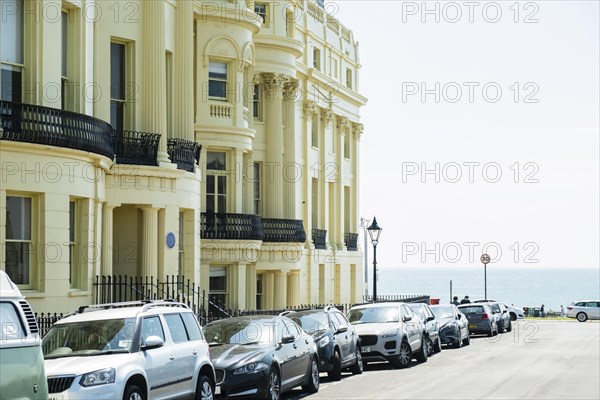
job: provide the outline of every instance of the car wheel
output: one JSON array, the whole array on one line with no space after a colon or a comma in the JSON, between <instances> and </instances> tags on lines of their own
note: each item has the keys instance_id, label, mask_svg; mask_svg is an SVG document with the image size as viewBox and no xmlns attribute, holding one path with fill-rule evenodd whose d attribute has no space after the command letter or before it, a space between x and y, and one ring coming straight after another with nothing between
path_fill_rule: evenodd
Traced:
<instances>
[{"instance_id":1,"label":"car wheel","mask_svg":"<svg viewBox=\"0 0 600 400\"><path fill-rule=\"evenodd\" d=\"M408 368L412 359L412 352L410 347L407 341L403 339L400 346L400 352L398 356L392 361L393 365L399 368Z\"/></svg>"},{"instance_id":2,"label":"car wheel","mask_svg":"<svg viewBox=\"0 0 600 400\"><path fill-rule=\"evenodd\" d=\"M579 322L585 322L588 318L587 314L583 312L581 312L577 314L576 317Z\"/></svg>"},{"instance_id":3,"label":"car wheel","mask_svg":"<svg viewBox=\"0 0 600 400\"><path fill-rule=\"evenodd\" d=\"M145 392L140 388L136 385L130 385L126 387L125 392L123 398L123 400L144 400L146 399Z\"/></svg>"},{"instance_id":4,"label":"car wheel","mask_svg":"<svg viewBox=\"0 0 600 400\"><path fill-rule=\"evenodd\" d=\"M416 356L417 361L421 363L423 363L427 361L429 352L429 339L424 334L422 337L421 343L421 347L419 351Z\"/></svg>"},{"instance_id":5,"label":"car wheel","mask_svg":"<svg viewBox=\"0 0 600 400\"><path fill-rule=\"evenodd\" d=\"M428 337L427 341L428 353L428 357L432 356L434 352L433 347L434 349L434 344L432 340Z\"/></svg>"},{"instance_id":6,"label":"car wheel","mask_svg":"<svg viewBox=\"0 0 600 400\"><path fill-rule=\"evenodd\" d=\"M341 360L340 355L338 350L336 349L334 352L333 362L333 366L332 371L328 372L328 376L331 380L338 381L341 379Z\"/></svg>"},{"instance_id":7,"label":"car wheel","mask_svg":"<svg viewBox=\"0 0 600 400\"><path fill-rule=\"evenodd\" d=\"M199 379L196 394L196 400L214 400L214 394L213 387L210 381L206 376L202 375Z\"/></svg>"},{"instance_id":8,"label":"car wheel","mask_svg":"<svg viewBox=\"0 0 600 400\"><path fill-rule=\"evenodd\" d=\"M462 340L462 344L465 346L471 345L470 344L470 336L467 334L466 338Z\"/></svg>"},{"instance_id":9,"label":"car wheel","mask_svg":"<svg viewBox=\"0 0 600 400\"><path fill-rule=\"evenodd\" d=\"M361 349L357 346L356 349L356 360L355 364L351 367L351 370L352 374L357 375L362 374L364 367L362 359Z\"/></svg>"},{"instance_id":10,"label":"car wheel","mask_svg":"<svg viewBox=\"0 0 600 400\"><path fill-rule=\"evenodd\" d=\"M498 328L498 333L504 333L505 331L504 322L502 322L502 323Z\"/></svg>"},{"instance_id":11,"label":"car wheel","mask_svg":"<svg viewBox=\"0 0 600 400\"><path fill-rule=\"evenodd\" d=\"M279 400L280 396L280 377L278 371L272 366L270 371L267 384L268 384L268 389L266 400Z\"/></svg>"},{"instance_id":12,"label":"car wheel","mask_svg":"<svg viewBox=\"0 0 600 400\"><path fill-rule=\"evenodd\" d=\"M456 348L458 349L462 347L463 342L461 338L460 333L459 334L457 338L457 340L454 344L454 348Z\"/></svg>"},{"instance_id":13,"label":"car wheel","mask_svg":"<svg viewBox=\"0 0 600 400\"><path fill-rule=\"evenodd\" d=\"M303 391L310 393L314 393L318 392L320 383L319 373L318 366L316 358L311 359L310 371L310 375L307 384L302 386Z\"/></svg>"},{"instance_id":14,"label":"car wheel","mask_svg":"<svg viewBox=\"0 0 600 400\"><path fill-rule=\"evenodd\" d=\"M496 323L495 333L494 331L494 336L497 336L499 332L498 326Z\"/></svg>"},{"instance_id":15,"label":"car wheel","mask_svg":"<svg viewBox=\"0 0 600 400\"><path fill-rule=\"evenodd\" d=\"M511 332L512 330L512 322L513 321L509 322L508 329L507 327L506 332Z\"/></svg>"},{"instance_id":16,"label":"car wheel","mask_svg":"<svg viewBox=\"0 0 600 400\"><path fill-rule=\"evenodd\" d=\"M442 348L442 345L441 340L438 336L436 343L434 345L433 349L435 353L437 353L441 352Z\"/></svg>"},{"instance_id":17,"label":"car wheel","mask_svg":"<svg viewBox=\"0 0 600 400\"><path fill-rule=\"evenodd\" d=\"M512 321L516 321L517 320L517 316L516 314L511 312L510 315Z\"/></svg>"}]
</instances>

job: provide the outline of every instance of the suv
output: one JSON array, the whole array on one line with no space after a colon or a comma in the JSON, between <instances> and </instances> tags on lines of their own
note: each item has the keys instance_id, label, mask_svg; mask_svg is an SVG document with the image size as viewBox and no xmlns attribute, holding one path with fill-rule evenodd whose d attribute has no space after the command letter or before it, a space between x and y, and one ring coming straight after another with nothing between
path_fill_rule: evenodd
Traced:
<instances>
[{"instance_id":1,"label":"suv","mask_svg":"<svg viewBox=\"0 0 600 400\"><path fill-rule=\"evenodd\" d=\"M319 358L319 372L328 372L329 377L334 380L340 380L342 370L349 367L354 375L363 373L363 368L358 335L354 328L337 308L332 306L328 306L323 309L317 309L302 311L287 311L282 314L294 321L305 331L313 337L317 346Z\"/></svg>"},{"instance_id":2,"label":"suv","mask_svg":"<svg viewBox=\"0 0 600 400\"><path fill-rule=\"evenodd\" d=\"M4 271L0 270L0 398L5 399L48 399L47 385L42 351L40 345L39 329L31 308L17 287Z\"/></svg>"},{"instance_id":3,"label":"suv","mask_svg":"<svg viewBox=\"0 0 600 400\"><path fill-rule=\"evenodd\" d=\"M406 303L394 302L358 305L351 308L347 316L351 324L355 326L356 331L360 337L363 362L374 361L388 361L397 367L404 368L409 366L414 355L420 363L427 361L428 353L424 323L410 308Z\"/></svg>"},{"instance_id":4,"label":"suv","mask_svg":"<svg viewBox=\"0 0 600 400\"><path fill-rule=\"evenodd\" d=\"M442 349L442 344L440 336L440 323L436 316L428 305L424 303L408 303L409 307L413 310L413 312L419 316L425 324L425 328L427 335L428 355L431 355L435 352L440 352Z\"/></svg>"},{"instance_id":5,"label":"suv","mask_svg":"<svg viewBox=\"0 0 600 400\"><path fill-rule=\"evenodd\" d=\"M56 322L43 339L42 344L47 374L50 398L73 399L121 399L132 400L159 399L194 395L198 398L213 399L215 383L215 372L210 360L208 346L195 315L185 304L168 301L137 301L133 302L106 304L83 307L73 314Z\"/></svg>"}]
</instances>

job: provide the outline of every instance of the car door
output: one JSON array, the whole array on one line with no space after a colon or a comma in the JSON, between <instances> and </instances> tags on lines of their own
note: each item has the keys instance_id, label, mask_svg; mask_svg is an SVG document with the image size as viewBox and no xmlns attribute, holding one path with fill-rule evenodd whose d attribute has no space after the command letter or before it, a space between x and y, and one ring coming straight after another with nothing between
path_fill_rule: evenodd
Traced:
<instances>
[{"instance_id":1,"label":"car door","mask_svg":"<svg viewBox=\"0 0 600 400\"><path fill-rule=\"evenodd\" d=\"M163 346L142 350L145 363L145 367L149 389L149 398L153 398L160 399L169 397L170 393L173 389L173 384L176 379L174 375L173 367L174 353L170 342L166 341L164 330L160 317L157 315L142 318L141 335L141 342L142 346L146 343L146 339L151 336L159 336L164 342Z\"/></svg>"},{"instance_id":2,"label":"car door","mask_svg":"<svg viewBox=\"0 0 600 400\"><path fill-rule=\"evenodd\" d=\"M290 368L293 372L293 375L290 380L290 383L297 383L304 380L306 374L309 370L310 358L311 356L309 347L310 343L308 336L296 323L288 319L284 319L284 324L289 334L294 336L295 340L291 345L291 351L294 355L290 357L291 361Z\"/></svg>"},{"instance_id":3,"label":"car door","mask_svg":"<svg viewBox=\"0 0 600 400\"><path fill-rule=\"evenodd\" d=\"M354 330L351 325L347 320L340 312L334 312L330 314L331 318L336 321L336 330L341 326L347 326L347 331L338 333L336 335L340 348L342 364L344 365L348 363L354 359L356 351L356 341L355 334Z\"/></svg>"},{"instance_id":4,"label":"car door","mask_svg":"<svg viewBox=\"0 0 600 400\"><path fill-rule=\"evenodd\" d=\"M587 305L589 308L589 313L588 315L590 319L600 319L600 302L588 302Z\"/></svg>"},{"instance_id":5,"label":"car door","mask_svg":"<svg viewBox=\"0 0 600 400\"><path fill-rule=\"evenodd\" d=\"M407 334L408 340L412 350L415 351L419 349L421 345L421 325L420 318L414 314L410 308L405 305L401 305L401 313L402 317L406 316L411 318L409 319L411 320L403 322L405 325L405 331ZM404 318L401 319L404 320Z\"/></svg>"},{"instance_id":6,"label":"car door","mask_svg":"<svg viewBox=\"0 0 600 400\"><path fill-rule=\"evenodd\" d=\"M291 343L283 343L284 336L291 335L282 318L277 318L274 323L276 347L275 350L277 360L278 359L280 367L282 391L291 386L292 383L296 381L299 374L298 367L298 355L296 351L297 345L295 341Z\"/></svg>"},{"instance_id":7,"label":"car door","mask_svg":"<svg viewBox=\"0 0 600 400\"><path fill-rule=\"evenodd\" d=\"M176 379L171 393L179 395L188 394L196 390L192 385L194 380L195 366L197 354L197 350L195 347L195 343L190 341L187 332L186 328L180 313L171 313L163 315L171 340L173 349L174 357L172 369Z\"/></svg>"}]
</instances>

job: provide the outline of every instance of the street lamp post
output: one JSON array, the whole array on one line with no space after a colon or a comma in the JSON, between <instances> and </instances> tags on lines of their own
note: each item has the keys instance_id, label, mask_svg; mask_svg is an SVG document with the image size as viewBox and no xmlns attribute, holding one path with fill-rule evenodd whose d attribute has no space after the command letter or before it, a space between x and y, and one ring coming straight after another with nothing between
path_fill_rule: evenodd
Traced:
<instances>
[{"instance_id":1,"label":"street lamp post","mask_svg":"<svg viewBox=\"0 0 600 400\"><path fill-rule=\"evenodd\" d=\"M364 253L364 296L365 302L368 295L368 259L367 236L367 230L366 230L369 225L370 220L361 217L360 222L360 227L363 228L363 239L364 243L363 247Z\"/></svg>"},{"instance_id":2,"label":"street lamp post","mask_svg":"<svg viewBox=\"0 0 600 400\"><path fill-rule=\"evenodd\" d=\"M367 229L369 233L370 238L374 248L373 255L373 302L376 303L377 301L377 268L376 253L376 249L382 229L382 228L377 225L376 217L374 217L371 225Z\"/></svg>"}]
</instances>

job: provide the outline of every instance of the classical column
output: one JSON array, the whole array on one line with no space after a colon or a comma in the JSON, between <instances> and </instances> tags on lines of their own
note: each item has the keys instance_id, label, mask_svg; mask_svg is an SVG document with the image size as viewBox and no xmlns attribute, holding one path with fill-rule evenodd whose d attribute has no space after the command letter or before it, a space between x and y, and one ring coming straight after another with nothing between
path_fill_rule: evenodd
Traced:
<instances>
[{"instance_id":1,"label":"classical column","mask_svg":"<svg viewBox=\"0 0 600 400\"><path fill-rule=\"evenodd\" d=\"M358 217L359 203L358 205L360 183L359 180L359 149L360 139L364 130L363 124L354 122L351 143L351 162L354 181L352 187L351 216L351 225L353 229L358 229Z\"/></svg>"},{"instance_id":2,"label":"classical column","mask_svg":"<svg viewBox=\"0 0 600 400\"><path fill-rule=\"evenodd\" d=\"M339 248L343 248L344 242L344 234L348 228L350 232L356 232L350 227L345 227L345 214L350 212L350 210L345 210L345 200L343 168L344 164L344 144L345 136L349 134L351 127L349 120L345 117L337 116L337 125L336 144L338 150L336 154L336 162L337 166L336 171L337 177L337 181L335 185L336 199L338 203L336 206L336 221L338 229L338 232L335 238Z\"/></svg>"},{"instance_id":3,"label":"classical column","mask_svg":"<svg viewBox=\"0 0 600 400\"><path fill-rule=\"evenodd\" d=\"M178 0L177 5L175 31L174 75L173 116L174 136L188 140L194 141L194 109L193 86L194 77L193 74L194 57L193 38L194 33L193 28L194 19L193 12L193 1L185 0Z\"/></svg>"},{"instance_id":4,"label":"classical column","mask_svg":"<svg viewBox=\"0 0 600 400\"><path fill-rule=\"evenodd\" d=\"M158 268L158 254L157 250L158 240L158 212L159 208L153 207L141 207L143 213L142 230L142 240L141 269L142 276L157 278Z\"/></svg>"},{"instance_id":5,"label":"classical column","mask_svg":"<svg viewBox=\"0 0 600 400\"><path fill-rule=\"evenodd\" d=\"M300 288L300 270L293 270L289 272L288 278L287 305L290 307L294 307L300 305L299 287Z\"/></svg>"},{"instance_id":6,"label":"classical column","mask_svg":"<svg viewBox=\"0 0 600 400\"><path fill-rule=\"evenodd\" d=\"M296 115L295 111L298 94L298 81L294 80L290 80L284 84L284 103L285 121L283 166L282 170L284 191L283 192L283 217L287 219L295 219L296 213L296 182L301 178L302 170L296 163L296 129L295 125Z\"/></svg>"},{"instance_id":7,"label":"classical column","mask_svg":"<svg viewBox=\"0 0 600 400\"><path fill-rule=\"evenodd\" d=\"M266 154L266 161L263 167L263 180L268 183L264 184L265 190L265 216L273 218L282 218L283 214L283 176L282 172L283 164L283 136L282 132L283 116L283 88L287 78L281 74L265 73L263 77L266 94L265 103L265 115L266 141L267 145Z\"/></svg>"},{"instance_id":8,"label":"classical column","mask_svg":"<svg viewBox=\"0 0 600 400\"><path fill-rule=\"evenodd\" d=\"M275 273L271 272L264 273L263 292L263 309L270 310L274 308L275 286Z\"/></svg>"},{"instance_id":9,"label":"classical column","mask_svg":"<svg viewBox=\"0 0 600 400\"><path fill-rule=\"evenodd\" d=\"M275 274L274 297L274 309L281 309L286 307L287 293L287 272L283 271L277 271Z\"/></svg>"},{"instance_id":10,"label":"classical column","mask_svg":"<svg viewBox=\"0 0 600 400\"><path fill-rule=\"evenodd\" d=\"M143 63L142 73L143 77L143 86L140 93L142 101L142 130L152 133L157 133L161 135L159 144L158 157L159 162L169 162L167 151L166 102L166 81L164 1L143 1L143 24L144 40L142 45Z\"/></svg>"},{"instance_id":11,"label":"classical column","mask_svg":"<svg viewBox=\"0 0 600 400\"><path fill-rule=\"evenodd\" d=\"M109 276L113 274L113 213L115 206L105 203L102 212L102 218L101 261L101 275Z\"/></svg>"},{"instance_id":12,"label":"classical column","mask_svg":"<svg viewBox=\"0 0 600 400\"><path fill-rule=\"evenodd\" d=\"M309 248L311 243L310 234L313 228L319 228L312 225L311 205L312 203L312 175L309 168L308 161L312 146L311 141L312 120L317 109L316 102L309 100L305 100L303 106L304 129L305 135L305 139L303 157L305 161L305 165L303 167L303 182L305 194L303 199L305 220L305 227L307 235L306 248ZM310 278L309 280L309 289L310 287Z\"/></svg>"},{"instance_id":13,"label":"classical column","mask_svg":"<svg viewBox=\"0 0 600 400\"><path fill-rule=\"evenodd\" d=\"M247 301L246 293L247 287L246 283L247 279L247 268L246 264L242 263L238 263L234 268L234 286L235 290L234 297L235 298L234 302L239 310L243 310L247 309L246 299Z\"/></svg>"},{"instance_id":14,"label":"classical column","mask_svg":"<svg viewBox=\"0 0 600 400\"><path fill-rule=\"evenodd\" d=\"M325 109L321 108L320 113L319 151L320 157L319 174L318 179L320 203L320 226L315 228L327 230L326 241L329 249L329 242L333 242L333 235L336 230L334 225L330 223L330 214L335 210L330 210L329 203L329 197L334 195L329 192L329 183L331 179L331 167L327 167L327 131L333 118L333 114L331 109Z\"/></svg>"},{"instance_id":15,"label":"classical column","mask_svg":"<svg viewBox=\"0 0 600 400\"><path fill-rule=\"evenodd\" d=\"M257 287L256 264L248 264L246 267L246 283L245 281L246 289L246 309L251 310L256 309L256 297L257 293L256 291Z\"/></svg>"}]
</instances>

